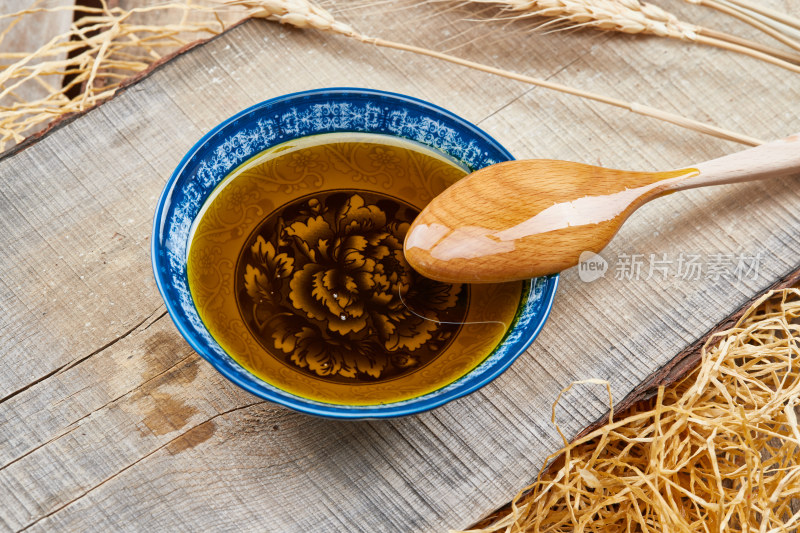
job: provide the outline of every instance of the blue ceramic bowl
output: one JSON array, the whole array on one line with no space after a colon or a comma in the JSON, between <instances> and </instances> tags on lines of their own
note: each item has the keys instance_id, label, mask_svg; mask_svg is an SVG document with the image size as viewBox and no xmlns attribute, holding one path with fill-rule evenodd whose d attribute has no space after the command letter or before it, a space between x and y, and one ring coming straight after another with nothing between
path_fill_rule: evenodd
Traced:
<instances>
[{"instance_id":1,"label":"blue ceramic bowl","mask_svg":"<svg viewBox=\"0 0 800 533\"><path fill-rule=\"evenodd\" d=\"M550 311L558 281L558 275L534 279L526 283L516 318L503 340L488 358L460 379L434 392L401 402L364 406L350 406L322 403L290 394L258 378L244 369L217 344L200 319L189 291L186 270L189 231L195 218L212 190L231 170L258 153L273 146L300 137L329 132L362 132L388 134L420 142L460 160L473 170L498 162L513 159L510 153L483 131L448 111L426 102L402 95L368 89L334 88L295 93L263 102L241 112L211 130L185 156L166 184L156 209L152 242L152 261L156 281L171 317L180 332L194 349L228 379L257 396L305 413L339 419L384 418L423 412L475 391L501 374L530 345L541 329Z\"/></svg>"}]
</instances>

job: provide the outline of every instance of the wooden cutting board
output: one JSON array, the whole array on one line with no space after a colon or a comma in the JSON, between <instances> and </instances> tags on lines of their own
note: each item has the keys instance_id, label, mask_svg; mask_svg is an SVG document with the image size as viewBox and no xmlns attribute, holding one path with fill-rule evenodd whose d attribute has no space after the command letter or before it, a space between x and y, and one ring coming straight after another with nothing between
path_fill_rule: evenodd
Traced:
<instances>
[{"instance_id":1,"label":"wooden cutting board","mask_svg":"<svg viewBox=\"0 0 800 533\"><path fill-rule=\"evenodd\" d=\"M361 86L401 92L437 103L480 125L518 156L564 159L639 171L680 167L742 148L615 109L420 57L378 49L337 37L252 20L171 60L102 105L0 158L0 502L0 530L31 530L437 531L466 527L504 503L532 479L561 442L549 416L558 392L574 380L598 378L608 381L617 402L680 354L686 355L706 333L768 287L787 282L800 263L800 184L797 177L674 194L637 211L603 255L609 266L604 278L583 282L574 269L563 273L552 316L532 348L495 382L476 393L427 414L391 421L346 423L307 417L261 401L228 383L188 347L167 317L150 270L149 247L153 212L158 194L182 155L212 126L257 101L294 91L325 86ZM428 4L405 8L363 5L341 15L364 33L452 51L463 57L670 110L768 140L800 131L800 77L726 52L654 38L584 32L535 35L523 23L478 25L467 20L478 13ZM574 436L608 410L604 386L575 386L555 410L565 435ZM687 4L679 12L698 21L754 37L746 25L721 23L717 14ZM800 15L796 2L773 0L770 6ZM752 265L758 256L756 271L734 276L739 261ZM685 276L690 256L702 266L701 274Z\"/></svg>"}]
</instances>

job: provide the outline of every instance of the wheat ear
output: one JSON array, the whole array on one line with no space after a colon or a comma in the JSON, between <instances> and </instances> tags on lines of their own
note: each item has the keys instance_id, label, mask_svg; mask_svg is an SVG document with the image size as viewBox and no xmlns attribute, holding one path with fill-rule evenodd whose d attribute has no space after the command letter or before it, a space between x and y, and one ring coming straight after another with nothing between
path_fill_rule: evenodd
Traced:
<instances>
[{"instance_id":1,"label":"wheat ear","mask_svg":"<svg viewBox=\"0 0 800 533\"><path fill-rule=\"evenodd\" d=\"M515 18L543 17L563 24L568 27L589 27L602 30L636 34L646 34L712 46L752 57L800 74L800 54L780 50L721 32L711 30L680 20L674 15L657 6L638 0L466 0L471 3L495 5L510 12ZM702 0L686 0L692 3L698 3Z\"/></svg>"},{"instance_id":2,"label":"wheat ear","mask_svg":"<svg viewBox=\"0 0 800 533\"><path fill-rule=\"evenodd\" d=\"M227 4L249 8L251 16L274 20L303 28L310 27L342 34L360 41L387 48L410 52L435 58L466 67L526 83L622 108L635 113L671 123L682 127L723 139L753 146L764 142L758 139L733 132L648 106L619 99L520 74L471 61L451 55L415 46L362 35L349 25L335 23L333 17L327 12L303 0L291 0L291 2L282 2L278 0L222 0ZM292 18L287 18L286 4L292 4L295 8Z\"/></svg>"},{"instance_id":3,"label":"wheat ear","mask_svg":"<svg viewBox=\"0 0 800 533\"><path fill-rule=\"evenodd\" d=\"M351 26L338 21L326 10L313 4L307 0L217 0L221 5L243 7L249 10L251 16L278 22L300 28L312 28L324 31L328 31L348 36L357 36L358 34Z\"/></svg>"},{"instance_id":4,"label":"wheat ear","mask_svg":"<svg viewBox=\"0 0 800 533\"><path fill-rule=\"evenodd\" d=\"M307 0L217 0L215 9L190 3L157 5L126 11L119 8L69 7L88 15L77 19L70 31L53 39L34 53L0 53L0 58L12 62L0 72L0 96L14 100L11 104L0 107L0 150L9 142L18 142L24 139L24 135L61 116L88 108L112 96L123 80L145 69L163 55L186 42L178 35L195 34L215 34L225 28L221 18L232 13L235 6L246 8L241 13L276 21L301 28L312 28L335 33L380 46L426 55L467 67L542 87L620 107L636 113L724 139L751 145L759 145L762 141L650 107L487 66L450 55L405 44L368 38ZM185 14L192 12L206 12L214 20L189 23L184 16L180 24L144 27L129 23L130 14L144 11L163 12L176 9ZM45 85L49 95L39 99L28 101L18 96L17 91L27 83ZM68 73L78 73L75 78L59 87L49 87L40 77L48 75L63 75ZM57 10L62 8L35 8L0 17L14 21L33 13ZM78 96L68 96L69 90L80 88ZM88 38L85 33L91 29L98 32ZM63 59L70 52L75 52L71 58ZM1 32L1 41L7 32Z\"/></svg>"}]
</instances>

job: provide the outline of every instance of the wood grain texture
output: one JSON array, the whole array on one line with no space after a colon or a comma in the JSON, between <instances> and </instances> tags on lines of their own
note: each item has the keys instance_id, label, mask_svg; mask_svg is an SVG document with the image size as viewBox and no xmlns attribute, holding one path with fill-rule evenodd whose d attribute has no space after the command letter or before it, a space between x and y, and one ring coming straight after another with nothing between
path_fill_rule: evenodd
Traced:
<instances>
[{"instance_id":1,"label":"wood grain texture","mask_svg":"<svg viewBox=\"0 0 800 533\"><path fill-rule=\"evenodd\" d=\"M800 264L800 195L797 178L782 178L777 188L755 183L678 193L640 209L603 254L612 263L605 278L584 284L573 270L564 273L552 316L534 346L495 382L478 392L427 414L392 421L345 423L303 416L263 402L229 384L187 347L165 314L150 271L149 242L155 199L178 160L204 132L234 113L263 99L298 90L335 85L365 86L402 92L440 104L482 126L519 157L547 157L642 171L678 167L734 151L739 147L610 109L429 60L368 47L338 37L298 31L262 22L249 22L174 59L111 100L0 161L0 467L0 529L11 531L91 530L352 531L435 531L468 525L505 502L534 477L544 460L561 442L549 419L556 393L575 379L607 378L616 398L623 398L645 378L759 292ZM451 47L465 57L664 107L764 138L775 138L800 130L797 120L800 84L785 72L725 53L654 39L576 33L519 39L512 54L499 37L482 38L459 10L441 13L432 4L388 12L380 5L345 12L349 21L362 32L444 48ZM751 279L647 277L647 262L640 280L614 277L622 254L677 258L681 254L763 254L757 275ZM605 389L580 386L564 398L557 411L558 423L572 436L606 412ZM797 14L797 7L778 1L769 4Z\"/></svg>"}]
</instances>

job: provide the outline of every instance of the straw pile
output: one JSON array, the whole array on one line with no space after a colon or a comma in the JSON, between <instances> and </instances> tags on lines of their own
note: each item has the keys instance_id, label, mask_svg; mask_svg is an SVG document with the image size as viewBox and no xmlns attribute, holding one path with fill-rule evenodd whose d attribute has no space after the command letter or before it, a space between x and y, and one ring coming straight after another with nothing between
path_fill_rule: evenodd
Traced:
<instances>
[{"instance_id":1,"label":"straw pile","mask_svg":"<svg viewBox=\"0 0 800 533\"><path fill-rule=\"evenodd\" d=\"M509 507L469 531L484 533L507 532L629 531L660 532L756 531L761 532L796 531L800 520L800 433L797 416L800 403L800 290L788 289L763 296L731 330L713 336L703 349L701 365L678 383L659 389L656 397L633 407L620 418L565 446L549 459L553 461L533 485L518 494Z\"/></svg>"}]
</instances>

